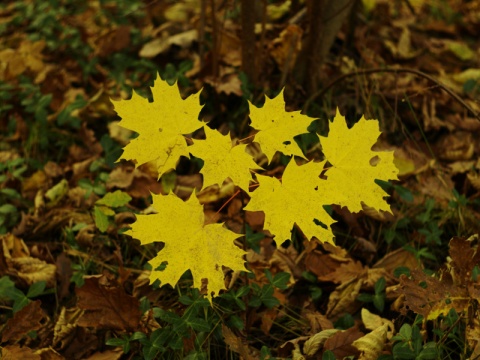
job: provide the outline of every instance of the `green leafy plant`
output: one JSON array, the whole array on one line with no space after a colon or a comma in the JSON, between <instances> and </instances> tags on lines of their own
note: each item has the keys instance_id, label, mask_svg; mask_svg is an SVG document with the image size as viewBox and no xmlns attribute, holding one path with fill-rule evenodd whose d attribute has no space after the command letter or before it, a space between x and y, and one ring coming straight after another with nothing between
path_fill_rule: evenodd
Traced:
<instances>
[{"instance_id":1,"label":"green leafy plant","mask_svg":"<svg viewBox=\"0 0 480 360\"><path fill-rule=\"evenodd\" d=\"M361 294L357 297L358 300L367 303L372 302L375 307L379 312L383 312L385 305L385 297L386 299L385 291L386 281L384 277L379 278L374 285L374 294L369 294L365 293Z\"/></svg>"},{"instance_id":2,"label":"green leafy plant","mask_svg":"<svg viewBox=\"0 0 480 360\"><path fill-rule=\"evenodd\" d=\"M274 307L279 304L279 300L274 296L274 292L275 288L283 290L287 289L288 285L287 285L290 278L290 274L285 272L279 272L274 277L268 269L265 272L266 277L270 283L261 287L257 284L253 283L251 285L253 296L250 298L248 306L253 307L259 307L263 305L270 309Z\"/></svg>"},{"instance_id":3,"label":"green leafy plant","mask_svg":"<svg viewBox=\"0 0 480 360\"><path fill-rule=\"evenodd\" d=\"M105 232L110 224L112 224L112 216L115 215L115 209L122 207L131 201L131 197L126 193L118 190L112 193L108 193L103 197L95 202L94 209L94 215L95 223L97 227L101 232Z\"/></svg>"},{"instance_id":4,"label":"green leafy plant","mask_svg":"<svg viewBox=\"0 0 480 360\"><path fill-rule=\"evenodd\" d=\"M396 359L414 359L423 360L438 359L439 353L435 342L428 342L424 344L420 330L418 326L414 324L413 326L405 322L400 329L398 335L396 335L391 339L395 341L392 351L393 355L391 358Z\"/></svg>"},{"instance_id":5,"label":"green leafy plant","mask_svg":"<svg viewBox=\"0 0 480 360\"><path fill-rule=\"evenodd\" d=\"M14 314L27 305L31 300L33 298L46 294L50 293L55 289L45 290L46 286L46 282L44 281L37 282L30 285L26 294L19 289L15 287L15 283L7 276L3 276L0 280L0 302L9 301L13 302L12 310Z\"/></svg>"}]
</instances>

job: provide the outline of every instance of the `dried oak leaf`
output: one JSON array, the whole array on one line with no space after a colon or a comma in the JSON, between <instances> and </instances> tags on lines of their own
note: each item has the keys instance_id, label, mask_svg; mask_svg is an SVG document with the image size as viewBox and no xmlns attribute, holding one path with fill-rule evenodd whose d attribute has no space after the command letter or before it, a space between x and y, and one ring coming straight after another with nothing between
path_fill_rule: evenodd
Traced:
<instances>
[{"instance_id":1,"label":"dried oak leaf","mask_svg":"<svg viewBox=\"0 0 480 360\"><path fill-rule=\"evenodd\" d=\"M458 312L467 311L472 301L478 301L480 298L480 284L477 279L472 279L472 272L474 268L480 261L480 253L477 248L472 247L471 242L467 238L455 237L450 240L449 246L450 260L447 264L446 268L440 271L440 277L427 276L424 272L418 269L412 271L410 279L402 275L398 292L405 296L405 305L402 312L406 312L407 308L417 313L422 315L428 320L436 319L441 314L447 314L449 310L453 308Z\"/></svg>"},{"instance_id":2,"label":"dried oak leaf","mask_svg":"<svg viewBox=\"0 0 480 360\"><path fill-rule=\"evenodd\" d=\"M31 302L19 311L15 313L13 317L8 320L2 333L2 342L7 342L11 340L18 341L29 332L40 329L43 326L41 322L45 316L41 307L41 300L37 300Z\"/></svg>"},{"instance_id":3,"label":"dried oak leaf","mask_svg":"<svg viewBox=\"0 0 480 360\"><path fill-rule=\"evenodd\" d=\"M77 306L85 311L83 315L78 319L77 325L85 327L96 327L119 330L134 331L139 325L141 315L138 299L126 293L124 289L113 281L109 281L105 275L99 277L92 277L85 279L85 285L75 290L78 297Z\"/></svg>"},{"instance_id":4,"label":"dried oak leaf","mask_svg":"<svg viewBox=\"0 0 480 360\"><path fill-rule=\"evenodd\" d=\"M437 318L439 315L447 313L452 307L460 313L467 308L470 300L466 289L458 287L452 282L451 277L444 273L441 279L426 275L422 270L416 269L411 271L411 279L402 274L400 281L401 286L399 292L405 296L405 306L402 312L406 313L407 308L418 314L423 315L425 319L430 320Z\"/></svg>"}]
</instances>

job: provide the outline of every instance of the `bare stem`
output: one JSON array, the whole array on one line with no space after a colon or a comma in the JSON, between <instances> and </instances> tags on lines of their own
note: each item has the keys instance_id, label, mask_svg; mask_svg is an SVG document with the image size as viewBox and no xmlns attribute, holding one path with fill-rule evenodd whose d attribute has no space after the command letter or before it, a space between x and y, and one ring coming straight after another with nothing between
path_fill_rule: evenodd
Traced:
<instances>
[{"instance_id":1,"label":"bare stem","mask_svg":"<svg viewBox=\"0 0 480 360\"><path fill-rule=\"evenodd\" d=\"M445 85L433 77L423 72L414 69L406 68L393 69L391 68L378 68L372 69L362 70L345 74L335 79L322 89L317 91L308 98L302 110L306 112L314 99L321 98L331 88L340 82L347 78L356 76L373 74L378 73L408 73L413 74L431 81L446 92L467 110L478 119L480 120L480 114L478 113L471 107L458 95Z\"/></svg>"}]
</instances>

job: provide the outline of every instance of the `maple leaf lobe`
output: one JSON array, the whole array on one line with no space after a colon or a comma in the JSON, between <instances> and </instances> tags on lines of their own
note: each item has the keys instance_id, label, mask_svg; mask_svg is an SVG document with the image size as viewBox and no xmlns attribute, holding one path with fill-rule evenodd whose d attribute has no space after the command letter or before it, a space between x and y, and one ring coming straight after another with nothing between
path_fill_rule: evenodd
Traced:
<instances>
[{"instance_id":1,"label":"maple leaf lobe","mask_svg":"<svg viewBox=\"0 0 480 360\"><path fill-rule=\"evenodd\" d=\"M184 99L180 95L176 82L172 87L158 76L151 88L154 102L149 102L134 91L130 100L112 101L115 110L121 119L120 126L139 133L138 137L130 141L119 160L136 160L138 166L150 161L156 161L159 177L165 172L175 167L180 156L188 156L187 146L182 134L192 133L204 125L197 119L203 106L199 102L200 91Z\"/></svg>"},{"instance_id":2,"label":"maple leaf lobe","mask_svg":"<svg viewBox=\"0 0 480 360\"><path fill-rule=\"evenodd\" d=\"M195 288L202 288L202 279L208 279L208 291L210 302L212 292L218 295L221 289L225 288L222 265L234 270L245 270L243 255L246 253L234 244L234 240L241 236L227 229L221 224L204 225L204 218L203 207L194 193L186 202L172 194L164 196L152 194L154 208L169 210L161 213L148 215L137 215L137 221L131 225L131 230L126 233L140 240L143 245L157 241L164 242L165 246L150 262L153 269L150 276L151 283L160 278L162 283L174 286L185 271L191 270ZM155 270L165 261L169 263L163 271Z\"/></svg>"},{"instance_id":3,"label":"maple leaf lobe","mask_svg":"<svg viewBox=\"0 0 480 360\"><path fill-rule=\"evenodd\" d=\"M249 102L251 125L253 128L260 131L255 136L255 142L259 143L263 152L271 162L274 154L278 151L288 155L295 155L304 158L306 158L295 141L294 137L307 132L308 127L314 119L299 113L301 111L285 112L285 103L283 99L283 90L275 97L270 99L266 95L263 107L259 108Z\"/></svg>"},{"instance_id":4,"label":"maple leaf lobe","mask_svg":"<svg viewBox=\"0 0 480 360\"><path fill-rule=\"evenodd\" d=\"M390 207L384 199L388 194L374 181L377 179L386 181L397 180L398 170L394 163L394 151L371 151L380 135L378 120L366 120L363 116L350 130L347 126L346 120L337 110L335 118L329 123L330 127L328 137L321 136L321 143L324 155L332 167L326 171L326 178L336 184L336 192L342 196L334 203L346 207L352 212L358 212L362 210L362 202L371 207L391 213Z\"/></svg>"},{"instance_id":5,"label":"maple leaf lobe","mask_svg":"<svg viewBox=\"0 0 480 360\"><path fill-rule=\"evenodd\" d=\"M238 186L247 191L251 180L251 176L250 169L262 169L253 160L252 156L245 152L246 144L241 144L233 146L229 135L224 136L218 131L210 129L208 126L204 127L206 135L206 140L194 140L194 144L188 148L191 154L204 160L204 165L200 172L203 176L203 188L207 187L211 185L218 184L220 187L224 181L229 178Z\"/></svg>"}]
</instances>

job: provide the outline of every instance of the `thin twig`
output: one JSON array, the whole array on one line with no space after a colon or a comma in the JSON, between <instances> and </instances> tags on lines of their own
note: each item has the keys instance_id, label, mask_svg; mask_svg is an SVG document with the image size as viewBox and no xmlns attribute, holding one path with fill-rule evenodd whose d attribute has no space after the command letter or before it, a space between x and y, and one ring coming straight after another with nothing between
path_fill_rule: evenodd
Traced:
<instances>
[{"instance_id":1,"label":"thin twig","mask_svg":"<svg viewBox=\"0 0 480 360\"><path fill-rule=\"evenodd\" d=\"M342 81L347 78L362 75L367 75L377 73L408 73L413 74L426 79L434 83L446 92L452 97L459 103L475 117L480 120L480 113L478 113L463 100L455 93L449 88L430 75L414 69L404 68L395 69L387 68L381 69L377 68L373 69L362 70L345 74L335 79L322 89L316 92L307 99L303 108L303 111L306 112L310 105L313 100L317 98L322 98L327 91L338 83Z\"/></svg>"},{"instance_id":2,"label":"thin twig","mask_svg":"<svg viewBox=\"0 0 480 360\"><path fill-rule=\"evenodd\" d=\"M202 70L205 63L204 55L205 51L205 34L206 22L207 4L207 0L201 0L201 7L199 25L199 32L198 39L199 47L200 67Z\"/></svg>"},{"instance_id":3,"label":"thin twig","mask_svg":"<svg viewBox=\"0 0 480 360\"><path fill-rule=\"evenodd\" d=\"M218 81L219 68L218 61L218 55L219 50L218 41L218 26L216 16L216 11L215 0L210 0L211 13L212 29L212 70L215 83Z\"/></svg>"}]
</instances>

